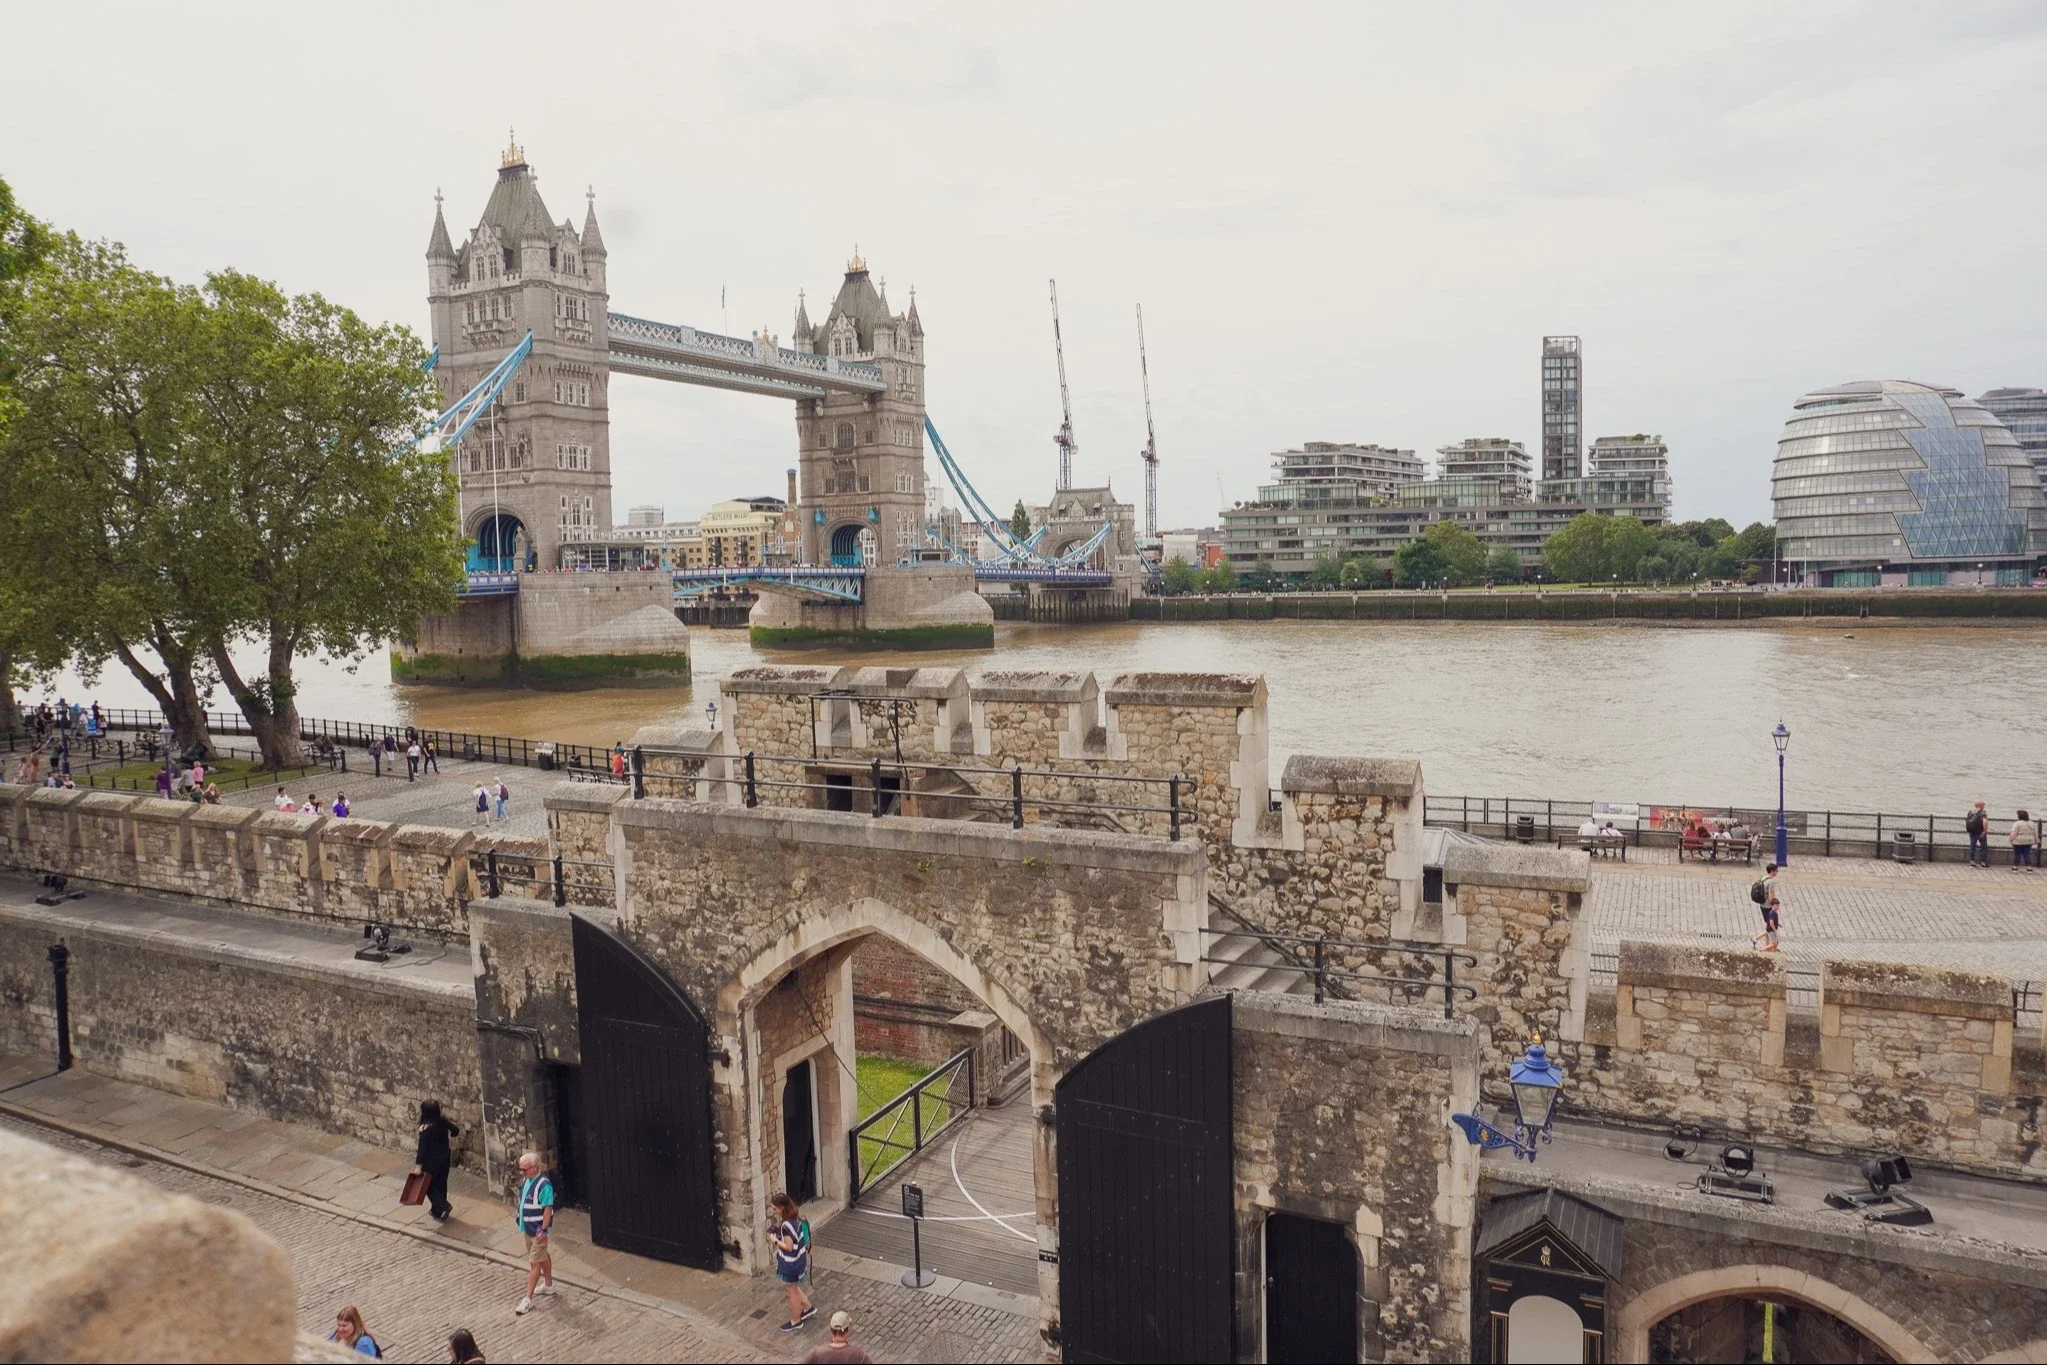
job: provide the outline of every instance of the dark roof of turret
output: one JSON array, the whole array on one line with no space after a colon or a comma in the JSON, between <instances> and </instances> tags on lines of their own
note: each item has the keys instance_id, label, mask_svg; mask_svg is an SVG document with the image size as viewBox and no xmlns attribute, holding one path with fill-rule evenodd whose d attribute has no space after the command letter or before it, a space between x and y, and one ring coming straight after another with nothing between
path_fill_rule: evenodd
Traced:
<instances>
[{"instance_id":1,"label":"dark roof of turret","mask_svg":"<svg viewBox=\"0 0 2047 1365\"><path fill-rule=\"evenodd\" d=\"M594 193L588 197L588 207L580 244L585 255L604 255L606 250L594 211Z\"/></svg>"},{"instance_id":2,"label":"dark roof of turret","mask_svg":"<svg viewBox=\"0 0 2047 1365\"><path fill-rule=\"evenodd\" d=\"M451 260L456 256L446 225L441 205L437 194L436 205L436 214L427 254L428 260L443 259Z\"/></svg>"},{"instance_id":3,"label":"dark roof of turret","mask_svg":"<svg viewBox=\"0 0 2047 1365\"><path fill-rule=\"evenodd\" d=\"M855 324L859 346L863 351L872 349L875 327L893 321L881 295L872 282L869 271L862 264L860 268L848 270L825 324L826 331L841 316L850 318Z\"/></svg>"},{"instance_id":4,"label":"dark roof of turret","mask_svg":"<svg viewBox=\"0 0 2047 1365\"><path fill-rule=\"evenodd\" d=\"M515 243L531 238L553 241L555 231L530 168L522 162L502 168L480 220L480 225L497 226L505 243Z\"/></svg>"}]
</instances>

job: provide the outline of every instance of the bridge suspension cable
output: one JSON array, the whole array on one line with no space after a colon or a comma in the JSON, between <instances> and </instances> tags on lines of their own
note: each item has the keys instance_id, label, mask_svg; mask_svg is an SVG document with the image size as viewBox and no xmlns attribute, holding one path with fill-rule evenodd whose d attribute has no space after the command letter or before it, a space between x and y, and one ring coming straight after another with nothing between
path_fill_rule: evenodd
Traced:
<instances>
[{"instance_id":1,"label":"bridge suspension cable","mask_svg":"<svg viewBox=\"0 0 2047 1365\"><path fill-rule=\"evenodd\" d=\"M447 448L457 443L491 408L504 386L530 355L534 336L529 330L501 361L450 407L432 419L418 437L419 444L436 441L435 449ZM431 362L437 364L437 350Z\"/></svg>"}]
</instances>

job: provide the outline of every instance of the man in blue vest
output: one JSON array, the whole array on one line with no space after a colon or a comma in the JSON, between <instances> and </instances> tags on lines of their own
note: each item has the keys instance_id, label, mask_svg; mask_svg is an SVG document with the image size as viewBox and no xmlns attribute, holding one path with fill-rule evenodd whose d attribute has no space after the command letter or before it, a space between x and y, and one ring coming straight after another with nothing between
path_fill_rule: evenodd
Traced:
<instances>
[{"instance_id":1,"label":"man in blue vest","mask_svg":"<svg viewBox=\"0 0 2047 1365\"><path fill-rule=\"evenodd\" d=\"M535 1295L550 1295L555 1292L549 1243L555 1200L553 1184L542 1170L538 1154L530 1150L519 1157L518 1166L521 1178L518 1196L518 1220L526 1241L529 1269L526 1291L515 1310L518 1316L531 1311Z\"/></svg>"}]
</instances>

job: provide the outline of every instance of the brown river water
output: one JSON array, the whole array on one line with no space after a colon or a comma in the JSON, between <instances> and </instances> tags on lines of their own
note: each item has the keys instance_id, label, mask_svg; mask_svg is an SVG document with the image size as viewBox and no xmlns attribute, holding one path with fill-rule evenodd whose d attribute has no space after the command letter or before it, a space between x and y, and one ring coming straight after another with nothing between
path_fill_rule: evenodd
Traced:
<instances>
[{"instance_id":1,"label":"brown river water","mask_svg":"<svg viewBox=\"0 0 2047 1365\"><path fill-rule=\"evenodd\" d=\"M576 692L484 691L394 686L381 652L354 668L314 659L300 663L301 713L314 717L418 724L481 733L604 745L628 737L643 723L699 720L721 676L760 661L1091 669L1103 680L1133 669L1263 673L1270 687L1275 779L1288 753L1419 756L1431 795L1773 805L1776 757L1767 733L1780 719L1791 729L1787 799L1794 808L1956 814L1980 797L1995 810L2047 806L2047 629L1993 626L1677 628L1628 624L1596 626L1279 621L1109 624L1075 627L998 624L996 650L907 654L761 653L750 648L744 630L692 630L695 684L678 688ZM67 678L67 694L121 707L147 704L141 689L116 665L90 690Z\"/></svg>"}]
</instances>

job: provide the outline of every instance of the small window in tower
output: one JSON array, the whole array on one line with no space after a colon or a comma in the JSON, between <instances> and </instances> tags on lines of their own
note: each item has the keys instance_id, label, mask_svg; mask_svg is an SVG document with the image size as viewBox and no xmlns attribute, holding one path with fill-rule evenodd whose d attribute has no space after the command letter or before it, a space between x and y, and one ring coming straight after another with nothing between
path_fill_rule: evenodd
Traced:
<instances>
[{"instance_id":1,"label":"small window in tower","mask_svg":"<svg viewBox=\"0 0 2047 1365\"><path fill-rule=\"evenodd\" d=\"M842 450L850 450L854 448L855 436L853 424L849 422L842 422L837 425L835 439L836 448Z\"/></svg>"},{"instance_id":2,"label":"small window in tower","mask_svg":"<svg viewBox=\"0 0 2047 1365\"><path fill-rule=\"evenodd\" d=\"M503 270L508 273L514 269L515 265L514 251L508 247L503 250Z\"/></svg>"},{"instance_id":3,"label":"small window in tower","mask_svg":"<svg viewBox=\"0 0 2047 1365\"><path fill-rule=\"evenodd\" d=\"M550 269L557 269L557 264L558 248L550 246L549 251L549 265Z\"/></svg>"}]
</instances>

